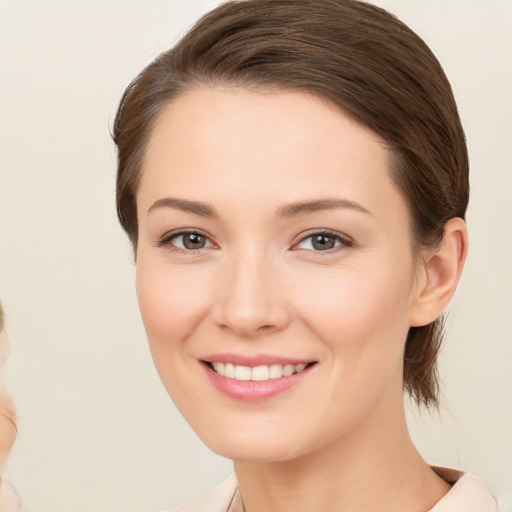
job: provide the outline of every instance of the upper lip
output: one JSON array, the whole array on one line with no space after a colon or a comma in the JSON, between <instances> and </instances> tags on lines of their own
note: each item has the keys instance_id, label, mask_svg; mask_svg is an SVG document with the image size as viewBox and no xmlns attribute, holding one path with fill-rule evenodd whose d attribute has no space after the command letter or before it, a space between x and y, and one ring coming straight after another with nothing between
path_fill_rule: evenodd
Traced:
<instances>
[{"instance_id":1,"label":"upper lip","mask_svg":"<svg viewBox=\"0 0 512 512\"><path fill-rule=\"evenodd\" d=\"M228 353L219 353L205 356L202 360L209 363L217 362L230 363L236 365L252 367L276 364L283 365L290 365L309 364L316 361L309 359L286 357L268 354L247 355Z\"/></svg>"}]
</instances>

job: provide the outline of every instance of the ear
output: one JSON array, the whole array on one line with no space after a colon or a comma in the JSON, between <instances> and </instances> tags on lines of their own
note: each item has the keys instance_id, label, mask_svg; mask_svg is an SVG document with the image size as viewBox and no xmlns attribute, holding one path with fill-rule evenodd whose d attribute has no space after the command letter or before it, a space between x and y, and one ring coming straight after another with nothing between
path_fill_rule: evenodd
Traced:
<instances>
[{"instance_id":1,"label":"ear","mask_svg":"<svg viewBox=\"0 0 512 512\"><path fill-rule=\"evenodd\" d=\"M410 327L416 327L426 325L436 320L446 308L454 294L466 259L468 243L466 222L460 218L453 218L445 224L443 239L438 247L430 251L425 251L423 256L424 260L418 271L418 287L411 310Z\"/></svg>"}]
</instances>

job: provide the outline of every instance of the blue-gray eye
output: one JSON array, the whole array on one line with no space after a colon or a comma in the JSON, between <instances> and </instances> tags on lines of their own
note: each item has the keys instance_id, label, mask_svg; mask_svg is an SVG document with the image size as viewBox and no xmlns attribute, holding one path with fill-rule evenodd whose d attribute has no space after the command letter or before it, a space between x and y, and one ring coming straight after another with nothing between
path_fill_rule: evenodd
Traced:
<instances>
[{"instance_id":1,"label":"blue-gray eye","mask_svg":"<svg viewBox=\"0 0 512 512\"><path fill-rule=\"evenodd\" d=\"M324 250L331 249L335 247L336 240L332 236L328 236L323 234L318 234L311 237L312 242L312 246L317 250Z\"/></svg>"},{"instance_id":2,"label":"blue-gray eye","mask_svg":"<svg viewBox=\"0 0 512 512\"><path fill-rule=\"evenodd\" d=\"M314 233L304 238L297 246L297 248L318 251L327 251L342 246L348 246L353 245L351 241L347 240L336 234L327 232L317 232L319 233Z\"/></svg>"}]
</instances>

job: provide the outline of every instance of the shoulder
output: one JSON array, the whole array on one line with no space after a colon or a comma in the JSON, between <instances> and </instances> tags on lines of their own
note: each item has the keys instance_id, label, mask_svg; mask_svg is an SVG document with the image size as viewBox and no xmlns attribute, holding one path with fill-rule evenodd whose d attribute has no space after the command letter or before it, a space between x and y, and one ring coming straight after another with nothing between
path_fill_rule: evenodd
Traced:
<instances>
[{"instance_id":1,"label":"shoulder","mask_svg":"<svg viewBox=\"0 0 512 512\"><path fill-rule=\"evenodd\" d=\"M168 512L227 512L230 510L237 512L237 508L231 508L230 506L234 500L237 487L237 483L235 475L231 474L222 482L214 488L208 491L191 501Z\"/></svg>"},{"instance_id":2,"label":"shoulder","mask_svg":"<svg viewBox=\"0 0 512 512\"><path fill-rule=\"evenodd\" d=\"M432 508L430 512L497 512L497 504L496 500L489 489L481 479L469 473L462 473L454 470L435 467L434 469L440 476L453 485L450 491Z\"/></svg>"}]
</instances>

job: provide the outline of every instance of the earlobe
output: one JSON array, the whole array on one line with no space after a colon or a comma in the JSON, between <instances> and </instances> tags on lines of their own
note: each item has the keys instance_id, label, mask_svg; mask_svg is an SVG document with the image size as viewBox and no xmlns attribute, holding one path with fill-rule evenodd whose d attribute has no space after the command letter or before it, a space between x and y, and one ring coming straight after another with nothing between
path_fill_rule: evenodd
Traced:
<instances>
[{"instance_id":1,"label":"earlobe","mask_svg":"<svg viewBox=\"0 0 512 512\"><path fill-rule=\"evenodd\" d=\"M445 224L443 239L438 247L432 251L425 254L425 261L422 270L422 278L418 283L418 288L411 311L410 326L415 327L426 325L436 320L442 313L448 305L455 291L466 259L468 243L466 222L460 218L453 218Z\"/></svg>"}]
</instances>

